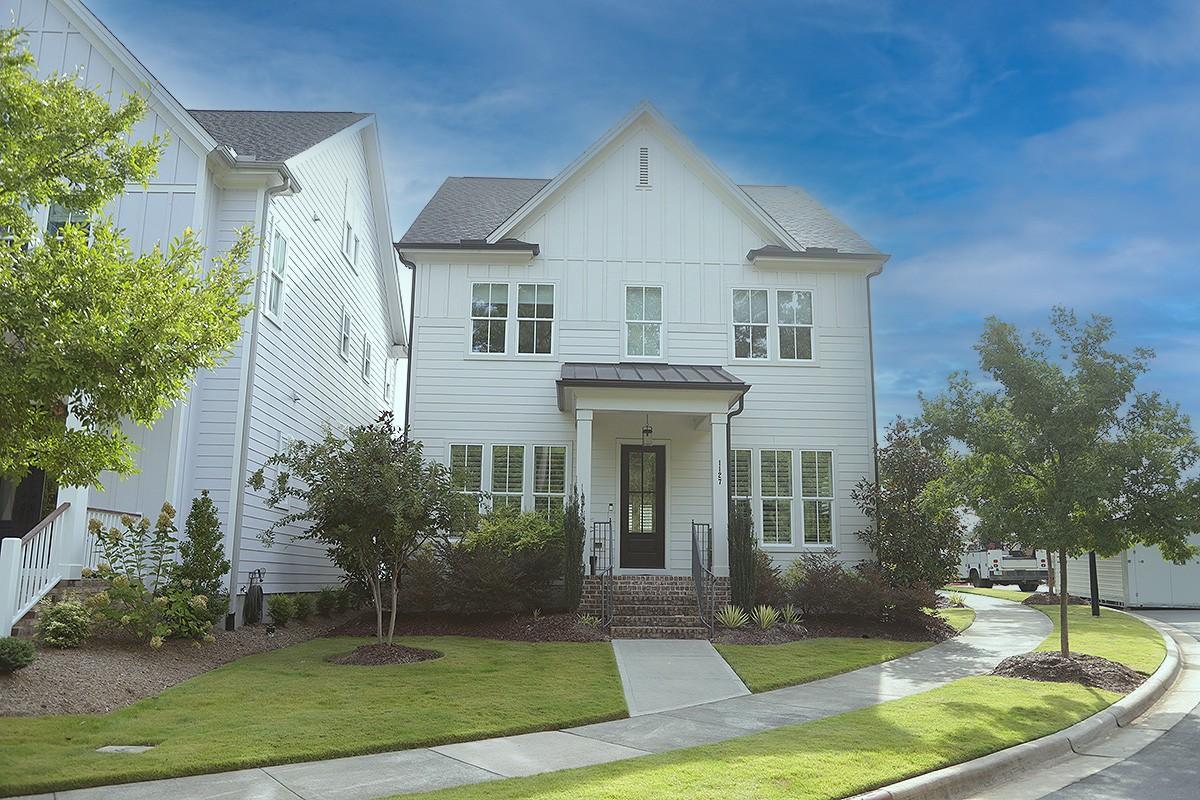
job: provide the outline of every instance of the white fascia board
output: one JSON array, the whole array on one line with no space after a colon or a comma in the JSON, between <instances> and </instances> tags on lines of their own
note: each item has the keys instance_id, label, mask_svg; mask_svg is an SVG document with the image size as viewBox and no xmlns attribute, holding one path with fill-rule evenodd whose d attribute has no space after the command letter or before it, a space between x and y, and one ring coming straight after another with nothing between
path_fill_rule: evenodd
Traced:
<instances>
[{"instance_id":1,"label":"white fascia board","mask_svg":"<svg viewBox=\"0 0 1200 800\"><path fill-rule=\"evenodd\" d=\"M563 411L583 410L632 412L636 413L725 414L743 392L742 388L720 389L634 387L629 388L605 386L592 387L572 385L563 387Z\"/></svg>"},{"instance_id":2,"label":"white fascia board","mask_svg":"<svg viewBox=\"0 0 1200 800\"><path fill-rule=\"evenodd\" d=\"M803 247L700 150L652 104L643 100L634 109L611 128L488 236L487 242L494 243L511 236L516 228L588 164L598 157L615 141L644 117L660 129L666 139L686 157L695 163L726 191L733 201L741 205L746 212L779 239L780 245L798 250Z\"/></svg>"},{"instance_id":3,"label":"white fascia board","mask_svg":"<svg viewBox=\"0 0 1200 800\"><path fill-rule=\"evenodd\" d=\"M528 248L516 249L492 248L447 248L443 249L431 248L407 248L403 245L399 245L399 251L403 260L417 263L503 265L520 265L529 263L538 255Z\"/></svg>"},{"instance_id":4,"label":"white fascia board","mask_svg":"<svg viewBox=\"0 0 1200 800\"><path fill-rule=\"evenodd\" d=\"M802 254L792 255L759 255L749 260L753 266L776 271L786 269L792 269L808 271L861 273L871 275L881 274L884 264L890 259L889 255L860 254L846 255L806 255Z\"/></svg>"},{"instance_id":5,"label":"white fascia board","mask_svg":"<svg viewBox=\"0 0 1200 800\"><path fill-rule=\"evenodd\" d=\"M373 114L347 129L359 132L366 160L369 188L371 193L376 241L379 258L378 266L382 273L393 348L402 348L407 357L408 335L390 215L378 125Z\"/></svg>"}]
</instances>

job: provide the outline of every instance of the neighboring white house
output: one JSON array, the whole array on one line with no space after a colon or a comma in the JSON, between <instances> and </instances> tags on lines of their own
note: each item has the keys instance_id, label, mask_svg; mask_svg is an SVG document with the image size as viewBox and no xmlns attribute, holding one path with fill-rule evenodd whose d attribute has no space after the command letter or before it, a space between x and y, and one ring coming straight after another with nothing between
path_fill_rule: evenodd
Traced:
<instances>
[{"instance_id":1,"label":"neighboring white house","mask_svg":"<svg viewBox=\"0 0 1200 800\"><path fill-rule=\"evenodd\" d=\"M869 524L850 497L857 481L874 475L874 404L869 282L888 259L797 186L736 185L649 105L643 102L554 179L448 177L396 246L415 279L407 420L428 455L458 468L468 491L490 492L494 502L540 510L561 503L574 485L585 496L588 521L615 520L618 573L686 575L692 567L691 522L714 526L713 572L727 575L727 494L751 506L762 547L783 565L806 551L836 547L847 561L870 555L856 533Z\"/></svg>"},{"instance_id":2,"label":"neighboring white house","mask_svg":"<svg viewBox=\"0 0 1200 800\"><path fill-rule=\"evenodd\" d=\"M1136 546L1114 557L1097 559L1097 592L1100 602L1122 607L1169 608L1200 608L1200 558L1194 559L1183 565L1177 565L1167 561L1156 547ZM1067 565L1069 594L1091 598L1088 557L1068 559ZM1200 546L1200 535L1193 535L1190 540L1192 544Z\"/></svg>"},{"instance_id":3,"label":"neighboring white house","mask_svg":"<svg viewBox=\"0 0 1200 800\"><path fill-rule=\"evenodd\" d=\"M231 358L217 369L196 375L188 400L170 409L152 430L128 430L140 448L138 474L125 479L105 473L102 490L61 488L59 515L22 546L18 575L0 574L0 635L8 633L6 612L18 616L56 581L73 577L96 556L84 529L89 515L113 524L119 512L155 517L165 499L185 515L193 498L208 489L220 510L236 594L245 588L250 570L265 569L265 591L305 591L336 583L339 574L320 547L309 542L292 543L289 531L269 550L260 545L257 535L287 511L266 507L264 494L246 489L246 478L291 439L312 439L333 428L368 422L392 407L400 359L406 355L406 332L375 116L361 113L185 110L79 0L9 0L0 13L24 29L40 74L80 72L80 81L120 99L124 93L141 92L151 109L134 134L169 136L168 147L150 187L130 186L109 211L139 251L167 241L189 227L198 232L212 257L227 250L241 227L249 226L258 239L247 268L259 277L251 291L254 306ZM55 209L40 209L43 225L53 225L61 214Z\"/></svg>"}]
</instances>

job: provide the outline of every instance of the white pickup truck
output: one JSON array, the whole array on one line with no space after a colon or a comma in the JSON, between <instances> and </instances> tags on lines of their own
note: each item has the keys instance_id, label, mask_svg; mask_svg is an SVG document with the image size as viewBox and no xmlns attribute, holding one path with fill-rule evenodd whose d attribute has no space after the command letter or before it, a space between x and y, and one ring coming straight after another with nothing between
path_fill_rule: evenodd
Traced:
<instances>
[{"instance_id":1,"label":"white pickup truck","mask_svg":"<svg viewBox=\"0 0 1200 800\"><path fill-rule=\"evenodd\" d=\"M966 580L976 587L990 587L994 584L1017 584L1022 591L1036 591L1038 586L1047 579L1047 551L1023 549L1016 545L1009 547L995 547L973 543L967 547L960 562L958 572L960 580Z\"/></svg>"}]
</instances>

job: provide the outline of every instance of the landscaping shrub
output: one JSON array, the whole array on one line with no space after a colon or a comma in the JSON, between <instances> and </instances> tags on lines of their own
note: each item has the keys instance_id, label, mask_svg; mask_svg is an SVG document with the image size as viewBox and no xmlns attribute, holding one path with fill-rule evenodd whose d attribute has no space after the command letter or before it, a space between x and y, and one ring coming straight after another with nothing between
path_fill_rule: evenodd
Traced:
<instances>
[{"instance_id":1,"label":"landscaping shrub","mask_svg":"<svg viewBox=\"0 0 1200 800\"><path fill-rule=\"evenodd\" d=\"M757 605L751 613L751 619L757 627L763 630L768 630L774 627L779 620L779 613L774 607L767 605Z\"/></svg>"},{"instance_id":2,"label":"landscaping shrub","mask_svg":"<svg viewBox=\"0 0 1200 800\"><path fill-rule=\"evenodd\" d=\"M224 594L224 577L229 571L231 565L225 557L224 538L220 525L216 506L209 496L208 490L204 490L193 502L186 521L184 530L185 538L178 544L179 562L171 568L171 585L176 588L183 588L215 600L218 595ZM223 613L228 602L224 606L214 603L210 604L218 614Z\"/></svg>"},{"instance_id":3,"label":"landscaping shrub","mask_svg":"<svg viewBox=\"0 0 1200 800\"><path fill-rule=\"evenodd\" d=\"M754 552L754 597L755 605L762 605L779 606L785 602L786 597L783 587L780 570L775 564L770 554L755 545Z\"/></svg>"},{"instance_id":4,"label":"landscaping shrub","mask_svg":"<svg viewBox=\"0 0 1200 800\"><path fill-rule=\"evenodd\" d=\"M407 564L401 586L401 607L417 611L431 611L441 608L444 589L443 582L443 569L433 545L429 544L417 551Z\"/></svg>"},{"instance_id":5,"label":"landscaping shrub","mask_svg":"<svg viewBox=\"0 0 1200 800\"><path fill-rule=\"evenodd\" d=\"M93 622L93 613L77 600L66 600L58 603L43 602L38 606L36 618L36 628L39 639L46 645L58 648L74 648L82 644L90 635Z\"/></svg>"},{"instance_id":6,"label":"landscaping shrub","mask_svg":"<svg viewBox=\"0 0 1200 800\"><path fill-rule=\"evenodd\" d=\"M830 549L817 553L805 553L790 567L783 579L786 592L806 617L843 616L879 622L912 623L921 619L926 609L936 607L936 594L928 585L898 586L892 584L886 571L877 564L866 562L848 571L837 559L837 551Z\"/></svg>"},{"instance_id":7,"label":"landscaping shrub","mask_svg":"<svg viewBox=\"0 0 1200 800\"><path fill-rule=\"evenodd\" d=\"M578 493L577 489L573 489L565 509L561 524L564 547L564 603L568 611L575 611L579 606L581 601L584 572L583 557L586 535L586 529L584 503L585 499Z\"/></svg>"},{"instance_id":8,"label":"landscaping shrub","mask_svg":"<svg viewBox=\"0 0 1200 800\"><path fill-rule=\"evenodd\" d=\"M286 626L295 614L295 601L293 596L285 594L272 594L267 597L267 609L273 623L279 626Z\"/></svg>"},{"instance_id":9,"label":"landscaping shrub","mask_svg":"<svg viewBox=\"0 0 1200 800\"><path fill-rule=\"evenodd\" d=\"M756 544L752 515L747 507L731 502L729 506L728 541L729 552L731 603L745 610L753 607L756 594Z\"/></svg>"},{"instance_id":10,"label":"landscaping shrub","mask_svg":"<svg viewBox=\"0 0 1200 800\"><path fill-rule=\"evenodd\" d=\"M154 599L158 614L158 623L150 641L151 647L160 647L164 638L180 638L196 640L212 638L211 631L213 624L214 611L209 607L209 600L203 595L193 594L186 591L169 591L158 594ZM215 613L218 617L226 612L226 606L221 605Z\"/></svg>"},{"instance_id":11,"label":"landscaping shrub","mask_svg":"<svg viewBox=\"0 0 1200 800\"><path fill-rule=\"evenodd\" d=\"M314 608L314 597L309 593L298 593L292 596L293 602L293 615L296 620L300 622L306 622L312 615Z\"/></svg>"},{"instance_id":12,"label":"landscaping shrub","mask_svg":"<svg viewBox=\"0 0 1200 800\"><path fill-rule=\"evenodd\" d=\"M35 660L35 648L31 642L13 637L2 637L0 641L0 674L8 674L27 667Z\"/></svg>"},{"instance_id":13,"label":"landscaping shrub","mask_svg":"<svg viewBox=\"0 0 1200 800\"><path fill-rule=\"evenodd\" d=\"M798 625L801 620L801 612L791 603L787 603L780 611L780 618L783 623L789 625Z\"/></svg>"},{"instance_id":14,"label":"landscaping shrub","mask_svg":"<svg viewBox=\"0 0 1200 800\"><path fill-rule=\"evenodd\" d=\"M796 605L805 617L825 616L838 613L849 590L847 573L837 559L835 550L829 549L823 551L805 552L789 566L783 577L783 584L790 601Z\"/></svg>"},{"instance_id":15,"label":"landscaping shrub","mask_svg":"<svg viewBox=\"0 0 1200 800\"><path fill-rule=\"evenodd\" d=\"M451 610L463 613L521 613L539 609L562 607L557 585L561 567L561 553L557 547L551 549L525 548L509 552L500 540L492 539L483 541L447 543L441 548L440 559L443 565L444 585L449 589L443 600Z\"/></svg>"},{"instance_id":16,"label":"landscaping shrub","mask_svg":"<svg viewBox=\"0 0 1200 800\"><path fill-rule=\"evenodd\" d=\"M323 617L330 617L337 610L338 602L337 590L333 587L323 587L317 594L315 604L316 612Z\"/></svg>"},{"instance_id":17,"label":"landscaping shrub","mask_svg":"<svg viewBox=\"0 0 1200 800\"><path fill-rule=\"evenodd\" d=\"M722 606L717 612L715 619L716 623L726 628L733 629L740 629L749 623L749 617L743 609L730 604Z\"/></svg>"},{"instance_id":18,"label":"landscaping shrub","mask_svg":"<svg viewBox=\"0 0 1200 800\"><path fill-rule=\"evenodd\" d=\"M348 588L344 586L335 589L337 601L336 607L338 612L343 613L347 612L358 607L356 604L355 594Z\"/></svg>"},{"instance_id":19,"label":"landscaping shrub","mask_svg":"<svg viewBox=\"0 0 1200 800\"><path fill-rule=\"evenodd\" d=\"M545 551L563 548L557 530L538 512L518 512L504 505L480 517L477 529L466 533L462 542L469 547L483 546L510 554L530 550Z\"/></svg>"}]
</instances>

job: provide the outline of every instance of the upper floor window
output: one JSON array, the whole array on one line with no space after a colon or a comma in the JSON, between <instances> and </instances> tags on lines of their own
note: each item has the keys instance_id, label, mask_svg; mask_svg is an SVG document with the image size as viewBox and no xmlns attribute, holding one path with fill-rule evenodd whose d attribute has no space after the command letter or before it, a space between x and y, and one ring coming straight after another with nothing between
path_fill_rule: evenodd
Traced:
<instances>
[{"instance_id":1,"label":"upper floor window","mask_svg":"<svg viewBox=\"0 0 1200 800\"><path fill-rule=\"evenodd\" d=\"M510 508L520 512L522 506L523 492L524 446L494 445L492 449L492 479L491 490L493 498L493 508Z\"/></svg>"},{"instance_id":2,"label":"upper floor window","mask_svg":"<svg viewBox=\"0 0 1200 800\"><path fill-rule=\"evenodd\" d=\"M663 307L662 288L649 286L628 286L625 293L625 355L631 357L657 358L662 356L663 320Z\"/></svg>"},{"instance_id":3,"label":"upper floor window","mask_svg":"<svg viewBox=\"0 0 1200 800\"><path fill-rule=\"evenodd\" d=\"M554 286L550 284L518 284L517 318L518 322L518 354L550 354L552 350L552 333L554 313Z\"/></svg>"},{"instance_id":4,"label":"upper floor window","mask_svg":"<svg viewBox=\"0 0 1200 800\"><path fill-rule=\"evenodd\" d=\"M360 245L361 245L360 237L354 233L351 247L350 260L351 266L357 271L359 264Z\"/></svg>"},{"instance_id":5,"label":"upper floor window","mask_svg":"<svg viewBox=\"0 0 1200 800\"><path fill-rule=\"evenodd\" d=\"M347 309L343 305L341 316L339 331L339 353L343 359L348 360L351 342L351 317Z\"/></svg>"},{"instance_id":6,"label":"upper floor window","mask_svg":"<svg viewBox=\"0 0 1200 800\"><path fill-rule=\"evenodd\" d=\"M372 352L371 343L367 335L364 332L362 346L362 356L361 375L364 380L369 380L370 378L372 364L371 362Z\"/></svg>"},{"instance_id":7,"label":"upper floor window","mask_svg":"<svg viewBox=\"0 0 1200 800\"><path fill-rule=\"evenodd\" d=\"M812 291L789 291L779 290L777 294L777 303L779 346L779 358L785 360L813 360L813 324Z\"/></svg>"},{"instance_id":8,"label":"upper floor window","mask_svg":"<svg viewBox=\"0 0 1200 800\"><path fill-rule=\"evenodd\" d=\"M473 285L471 308L471 352L476 353L506 353L508 305L508 285L501 283L477 283Z\"/></svg>"},{"instance_id":9,"label":"upper floor window","mask_svg":"<svg viewBox=\"0 0 1200 800\"><path fill-rule=\"evenodd\" d=\"M563 510L565 498L566 474L566 448L562 446L534 446L534 510L551 520Z\"/></svg>"},{"instance_id":10,"label":"upper floor window","mask_svg":"<svg viewBox=\"0 0 1200 800\"><path fill-rule=\"evenodd\" d=\"M801 451L801 494L803 510L803 541L805 545L833 545L832 511L833 501L832 451Z\"/></svg>"},{"instance_id":11,"label":"upper floor window","mask_svg":"<svg viewBox=\"0 0 1200 800\"><path fill-rule=\"evenodd\" d=\"M72 211L56 203L52 203L49 208L46 231L47 237L61 238L61 229L68 224L79 228L90 235L90 216L84 212Z\"/></svg>"},{"instance_id":12,"label":"upper floor window","mask_svg":"<svg viewBox=\"0 0 1200 800\"><path fill-rule=\"evenodd\" d=\"M768 291L764 289L734 289L732 300L732 313L734 344L734 357L740 359L768 359L768 332L769 326Z\"/></svg>"},{"instance_id":13,"label":"upper floor window","mask_svg":"<svg viewBox=\"0 0 1200 800\"><path fill-rule=\"evenodd\" d=\"M352 258L352 249L355 236L352 224L348 220L344 222L342 244L342 252L348 260Z\"/></svg>"},{"instance_id":14,"label":"upper floor window","mask_svg":"<svg viewBox=\"0 0 1200 800\"><path fill-rule=\"evenodd\" d=\"M268 280L269 284L268 288L267 309L270 315L277 317L281 316L286 266L287 250L287 241L281 234L275 233L273 242Z\"/></svg>"}]
</instances>

